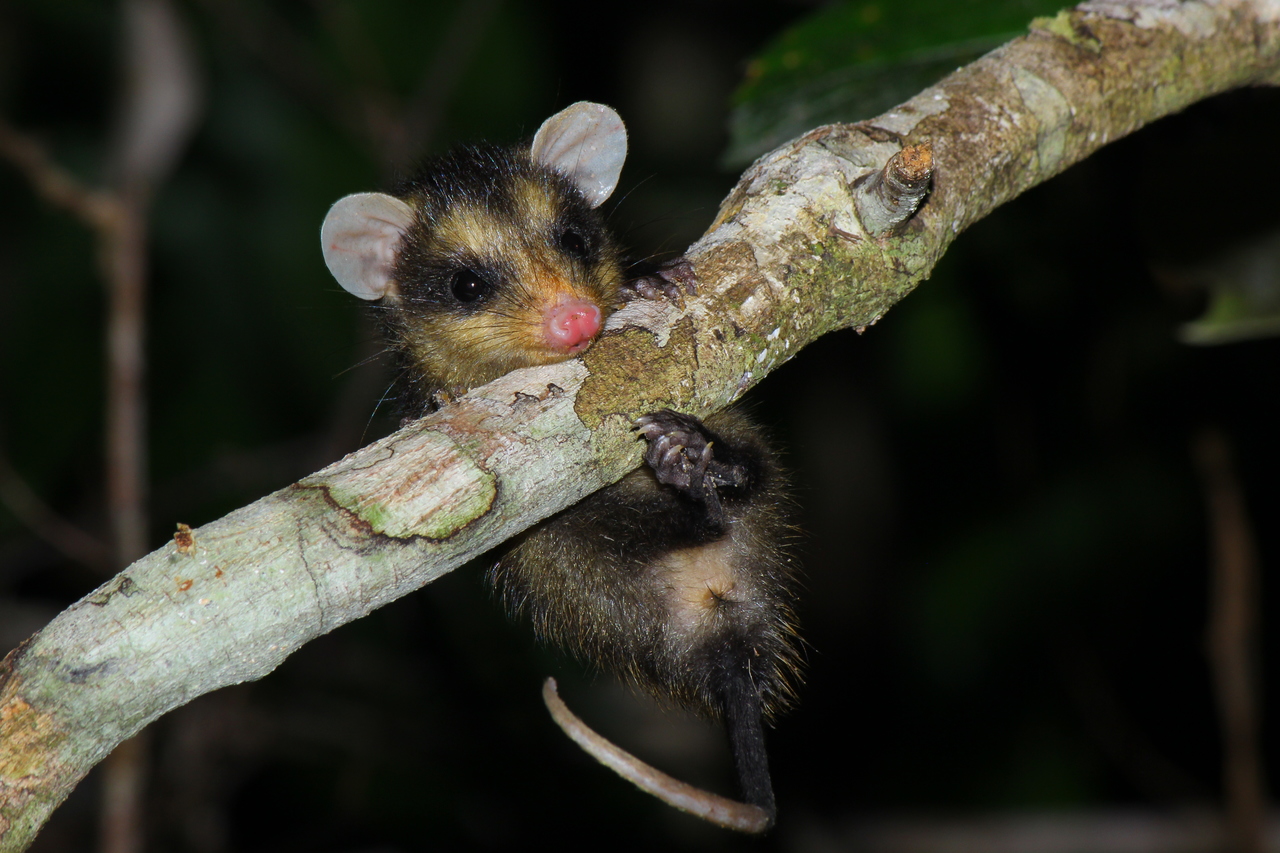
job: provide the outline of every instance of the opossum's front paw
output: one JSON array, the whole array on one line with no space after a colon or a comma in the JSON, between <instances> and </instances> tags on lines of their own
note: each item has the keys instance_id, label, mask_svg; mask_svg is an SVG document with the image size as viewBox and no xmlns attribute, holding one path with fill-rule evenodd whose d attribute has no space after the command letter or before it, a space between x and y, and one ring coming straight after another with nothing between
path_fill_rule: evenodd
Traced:
<instances>
[{"instance_id":1,"label":"opossum's front paw","mask_svg":"<svg viewBox=\"0 0 1280 853\"><path fill-rule=\"evenodd\" d=\"M700 493L707 488L706 474L713 457L711 444L700 421L695 417L667 410L663 410L643 416L636 421L637 430L648 442L645 459L660 482L686 492Z\"/></svg>"},{"instance_id":2,"label":"opossum's front paw","mask_svg":"<svg viewBox=\"0 0 1280 853\"><path fill-rule=\"evenodd\" d=\"M652 274L640 277L628 282L626 286L638 296L650 300L665 298L682 306L685 295L696 295L698 287L698 280L692 265L685 258L680 257L664 265Z\"/></svg>"}]
</instances>

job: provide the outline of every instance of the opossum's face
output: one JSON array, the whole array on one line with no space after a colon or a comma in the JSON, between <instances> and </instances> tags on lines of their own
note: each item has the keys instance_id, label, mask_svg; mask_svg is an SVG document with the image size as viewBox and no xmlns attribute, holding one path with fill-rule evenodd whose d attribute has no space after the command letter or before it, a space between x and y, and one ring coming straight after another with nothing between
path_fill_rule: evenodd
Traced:
<instances>
[{"instance_id":1,"label":"opossum's face","mask_svg":"<svg viewBox=\"0 0 1280 853\"><path fill-rule=\"evenodd\" d=\"M618 250L598 215L567 180L538 166L508 163L486 175L471 162L461 178L453 169L459 166L454 157L431 181L412 184L406 199L415 212L413 224L403 235L392 275L395 285L385 298L393 332L413 364L447 389L468 388L491 380L514 368L556 362L588 349L617 301L622 279Z\"/></svg>"},{"instance_id":2,"label":"opossum's face","mask_svg":"<svg viewBox=\"0 0 1280 853\"><path fill-rule=\"evenodd\" d=\"M424 399L439 390L451 393L487 382L514 368L557 362L582 352L594 341L619 297L622 275L619 253L596 208L614 191L626 153L626 132L616 112L602 105L579 101L544 122L529 148L468 147L431 162L391 194L363 193L344 197L331 208L320 231L326 263L343 288L381 308L394 345L407 358L410 382Z\"/></svg>"}]
</instances>

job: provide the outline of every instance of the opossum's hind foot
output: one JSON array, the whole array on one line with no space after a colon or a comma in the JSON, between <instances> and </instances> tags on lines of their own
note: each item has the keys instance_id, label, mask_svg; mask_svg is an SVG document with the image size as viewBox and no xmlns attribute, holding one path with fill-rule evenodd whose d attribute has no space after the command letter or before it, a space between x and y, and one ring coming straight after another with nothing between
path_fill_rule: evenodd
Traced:
<instances>
[{"instance_id":1,"label":"opossum's hind foot","mask_svg":"<svg viewBox=\"0 0 1280 853\"><path fill-rule=\"evenodd\" d=\"M695 416L663 410L643 416L636 421L638 431L649 443L645 458L660 483L670 486L705 505L709 522L716 527L722 525L725 519L719 489L744 491L751 485L750 471L742 461L741 456L709 430Z\"/></svg>"},{"instance_id":2,"label":"opossum's hind foot","mask_svg":"<svg viewBox=\"0 0 1280 853\"><path fill-rule=\"evenodd\" d=\"M694 417L667 410L662 410L638 418L636 422L638 432L649 442L644 460L653 470L659 482L687 493L700 493L704 490L707 471L713 458L712 445L700 421Z\"/></svg>"},{"instance_id":3,"label":"opossum's hind foot","mask_svg":"<svg viewBox=\"0 0 1280 853\"><path fill-rule=\"evenodd\" d=\"M555 680L548 677L543 688L543 698L553 718L565 734L596 760L646 792L675 808L728 829L755 834L764 832L772 826L773 816L765 809L720 796L684 783L643 762L596 733L569 709L558 695Z\"/></svg>"}]
</instances>

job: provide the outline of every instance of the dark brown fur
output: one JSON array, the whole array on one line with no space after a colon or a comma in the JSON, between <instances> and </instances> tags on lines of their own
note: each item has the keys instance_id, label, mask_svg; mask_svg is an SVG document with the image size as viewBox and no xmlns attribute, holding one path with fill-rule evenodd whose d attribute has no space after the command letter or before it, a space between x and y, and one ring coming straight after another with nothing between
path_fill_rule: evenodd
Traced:
<instances>
[{"instance_id":1,"label":"dark brown fur","mask_svg":"<svg viewBox=\"0 0 1280 853\"><path fill-rule=\"evenodd\" d=\"M704 426L714 437L718 456L737 453L749 469L746 487L720 491L727 521L720 525L709 524L703 505L679 490L657 483L653 470L646 466L530 531L489 573L511 612L530 618L538 637L572 651L582 658L622 673L648 689L715 718L722 717L722 696L714 674L748 649L754 682L761 691L763 710L771 716L785 707L792 696L788 681L796 666L790 589L794 566L782 544L789 536L785 510L789 505L785 479L754 424L734 408L706 419Z\"/></svg>"}]
</instances>

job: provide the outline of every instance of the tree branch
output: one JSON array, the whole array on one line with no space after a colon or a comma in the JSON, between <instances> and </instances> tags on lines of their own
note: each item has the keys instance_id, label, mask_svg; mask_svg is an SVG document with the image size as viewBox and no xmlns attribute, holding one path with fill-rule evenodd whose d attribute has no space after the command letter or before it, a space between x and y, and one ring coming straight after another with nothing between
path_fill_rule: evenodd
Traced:
<instances>
[{"instance_id":1,"label":"tree branch","mask_svg":"<svg viewBox=\"0 0 1280 853\"><path fill-rule=\"evenodd\" d=\"M1231 87L1280 82L1280 5L1274 0L1153 2L1093 3L1033 23L1032 30L877 119L816 129L754 163L724 204L710 231L686 253L702 289L682 305L639 300L614 315L602 339L579 361L515 372L317 473L147 556L64 612L0 663L0 850L20 850L82 776L115 745L164 713L209 690L264 676L305 642L419 587L639 465L641 448L629 427L635 415L667 406L702 415L721 408L817 337L838 328L868 328L929 273L952 239L992 209L1146 123ZM926 145L933 158L933 188L919 213L892 237L871 238L855 213L855 184L907 145Z\"/></svg>"}]
</instances>

